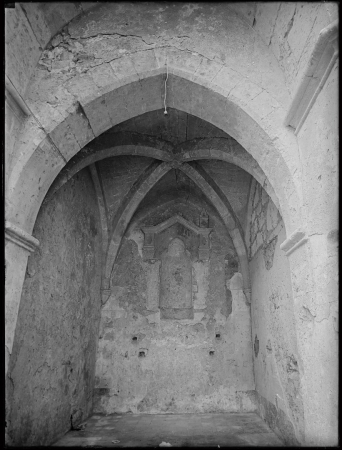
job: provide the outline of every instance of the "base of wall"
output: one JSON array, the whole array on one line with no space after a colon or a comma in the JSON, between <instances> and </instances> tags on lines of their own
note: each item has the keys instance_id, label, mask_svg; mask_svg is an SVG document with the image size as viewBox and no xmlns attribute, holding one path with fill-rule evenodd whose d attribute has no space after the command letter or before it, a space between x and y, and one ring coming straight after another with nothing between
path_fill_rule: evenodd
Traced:
<instances>
[{"instance_id":1,"label":"base of wall","mask_svg":"<svg viewBox=\"0 0 342 450\"><path fill-rule=\"evenodd\" d=\"M262 396L256 391L257 408L257 412L260 417L264 420L274 433L283 441L285 445L290 446L299 446L301 445L297 439L295 434L295 430L293 424L284 412L284 411L278 408L272 403Z\"/></svg>"},{"instance_id":2,"label":"base of wall","mask_svg":"<svg viewBox=\"0 0 342 450\"><path fill-rule=\"evenodd\" d=\"M150 393L140 401L129 399L123 402L117 399L114 391L104 388L94 388L94 406L93 413L118 414L132 413L137 414L141 413L146 414L179 414L190 413L194 414L205 413L235 413L258 412L257 396L255 390L241 391L230 391L228 388L224 394L221 390L208 395L190 396L186 398L178 398L175 396L168 401L157 396L156 393Z\"/></svg>"}]
</instances>

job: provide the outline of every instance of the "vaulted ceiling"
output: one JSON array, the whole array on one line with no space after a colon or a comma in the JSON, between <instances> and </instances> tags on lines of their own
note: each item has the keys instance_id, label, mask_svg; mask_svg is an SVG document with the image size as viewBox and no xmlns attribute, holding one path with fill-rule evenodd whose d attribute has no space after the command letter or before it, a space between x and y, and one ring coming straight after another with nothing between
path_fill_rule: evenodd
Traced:
<instances>
[{"instance_id":1,"label":"vaulted ceiling","mask_svg":"<svg viewBox=\"0 0 342 450\"><path fill-rule=\"evenodd\" d=\"M152 111L121 123L108 131L93 141L76 155L63 170L51 188L47 198L76 172L86 166L95 162L102 185L107 206L109 223L112 221L124 198L135 183L139 183L139 177L153 165L156 158L143 153L136 153L139 146L155 149L164 149L171 158L183 155L185 147L189 151L199 148L199 144L208 139L216 139L215 142L225 142L231 146L241 147L231 137L216 127L199 118L172 108L167 108L167 114L162 110ZM251 175L241 168L228 162L209 159L207 153L207 159L200 158L197 162L189 162L192 168L203 175L222 197L227 199L243 230L246 219L248 195ZM186 201L190 203L204 206L214 214L215 208L211 197L183 171L175 167L170 170L158 181L154 184L141 202L134 216L140 216L145 210L145 215L151 209L175 202ZM104 147L113 148L128 148L126 152L120 151L113 157L109 151L97 161L97 157ZM118 189L119 185L121 190L117 195L113 195L113 190Z\"/></svg>"}]
</instances>

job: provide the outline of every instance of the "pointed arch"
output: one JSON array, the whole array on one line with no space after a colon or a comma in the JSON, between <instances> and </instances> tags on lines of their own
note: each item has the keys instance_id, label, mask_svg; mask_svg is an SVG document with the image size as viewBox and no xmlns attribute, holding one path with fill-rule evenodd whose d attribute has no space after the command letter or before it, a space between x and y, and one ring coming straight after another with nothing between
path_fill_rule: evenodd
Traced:
<instances>
[{"instance_id":1,"label":"pointed arch","mask_svg":"<svg viewBox=\"0 0 342 450\"><path fill-rule=\"evenodd\" d=\"M45 137L40 128L34 129L33 123L28 122L22 138L23 151L12 172L7 189L7 218L31 234L39 208L46 193L56 176L69 160L94 138L118 123L146 112L163 108L163 101L161 88L164 80L165 66L159 67L155 54L150 62L146 54L146 64L140 73L128 74L121 81L106 87L101 90L97 87L90 96L80 98L73 109L65 112L65 118L55 126L51 123L53 128ZM170 106L201 118L220 128L240 143L257 162L267 178L268 183L273 187L288 234L300 226L301 211L296 179L292 176L288 165L292 155L297 153L296 139L282 125L281 107L273 111L272 122L267 119L268 114L263 118L264 109L270 100L265 92L258 102L247 103L242 92L240 98L235 96L223 87L207 81L204 76L194 78L184 59L184 66L188 69L183 71L177 67L169 67ZM131 56L132 61L140 55L135 54ZM118 108L124 100L125 108Z\"/></svg>"}]
</instances>

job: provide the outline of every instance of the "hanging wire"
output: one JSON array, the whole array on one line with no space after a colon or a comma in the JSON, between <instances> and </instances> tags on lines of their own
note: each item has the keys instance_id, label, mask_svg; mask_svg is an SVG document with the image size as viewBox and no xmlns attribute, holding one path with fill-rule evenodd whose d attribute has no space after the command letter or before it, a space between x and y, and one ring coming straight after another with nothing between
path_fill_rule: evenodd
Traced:
<instances>
[{"instance_id":1,"label":"hanging wire","mask_svg":"<svg viewBox=\"0 0 342 450\"><path fill-rule=\"evenodd\" d=\"M166 93L167 87L168 73L168 69L167 56L166 58L166 63L167 75L165 81L165 87L164 104L164 115L165 115L169 114L167 113L166 104Z\"/></svg>"}]
</instances>

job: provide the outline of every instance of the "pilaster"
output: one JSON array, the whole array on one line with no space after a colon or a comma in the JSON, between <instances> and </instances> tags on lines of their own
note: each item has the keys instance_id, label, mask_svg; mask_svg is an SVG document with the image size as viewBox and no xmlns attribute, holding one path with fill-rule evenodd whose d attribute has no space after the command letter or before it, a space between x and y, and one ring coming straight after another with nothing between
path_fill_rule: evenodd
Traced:
<instances>
[{"instance_id":1,"label":"pilaster","mask_svg":"<svg viewBox=\"0 0 342 450\"><path fill-rule=\"evenodd\" d=\"M332 446L337 445L337 410L338 374L337 361L338 357L336 332L331 311L330 302L320 295L322 285L318 290L318 285L323 283L327 290L325 295L328 295L328 287L330 280L322 273L320 261L325 256L321 249L318 253L314 248L317 244L302 229L298 229L283 242L280 247L288 256L290 267L292 283L295 319L299 358L298 360L304 408L304 430L302 430L302 443L311 446ZM325 236L321 236L320 241L324 241Z\"/></svg>"},{"instance_id":2,"label":"pilaster","mask_svg":"<svg viewBox=\"0 0 342 450\"><path fill-rule=\"evenodd\" d=\"M5 373L7 373L9 359L12 352L14 337L19 309L20 302L27 264L28 256L39 247L39 241L12 223L6 221L5 224Z\"/></svg>"}]
</instances>

